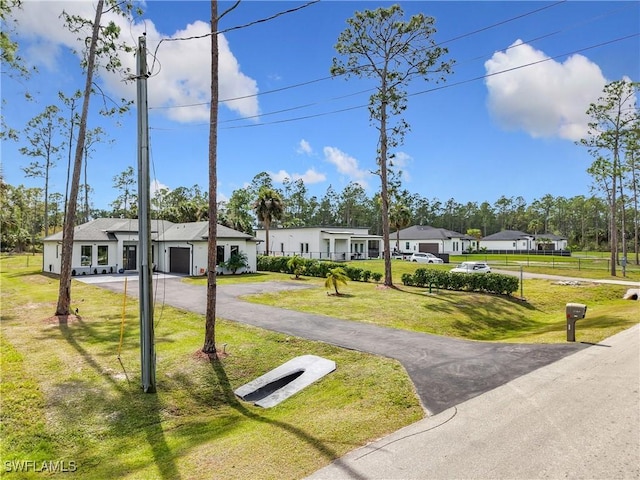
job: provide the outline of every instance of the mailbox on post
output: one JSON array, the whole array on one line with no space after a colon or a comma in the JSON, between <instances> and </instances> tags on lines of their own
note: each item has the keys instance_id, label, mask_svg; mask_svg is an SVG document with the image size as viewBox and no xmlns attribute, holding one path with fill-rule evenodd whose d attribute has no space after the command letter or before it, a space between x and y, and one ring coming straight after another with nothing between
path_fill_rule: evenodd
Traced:
<instances>
[{"instance_id":1,"label":"mailbox on post","mask_svg":"<svg viewBox=\"0 0 640 480\"><path fill-rule=\"evenodd\" d=\"M587 306L583 304L573 303L567 303L566 306L567 335L567 341L575 342L575 324L577 320L585 318Z\"/></svg>"}]
</instances>

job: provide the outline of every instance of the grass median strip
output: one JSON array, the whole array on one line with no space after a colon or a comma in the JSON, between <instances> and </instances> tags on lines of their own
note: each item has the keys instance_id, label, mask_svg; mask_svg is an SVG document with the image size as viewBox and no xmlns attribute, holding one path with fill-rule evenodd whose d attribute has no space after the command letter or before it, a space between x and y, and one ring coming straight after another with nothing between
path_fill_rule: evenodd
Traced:
<instances>
[{"instance_id":1,"label":"grass median strip","mask_svg":"<svg viewBox=\"0 0 640 480\"><path fill-rule=\"evenodd\" d=\"M39 272L38 261L26 267L23 257L2 257L2 379L2 441L0 449L3 473L11 477L5 462L71 461L82 478L184 478L301 478L347 452L421 418L424 414L404 369L394 361L220 320L217 328L219 344L226 343L229 356L216 363L198 355L204 336L204 317L168 307L156 306L157 394L145 394L140 390L137 302L128 299L122 355L125 372L117 360L123 297L89 285L73 282L72 304L80 313L61 324L50 315L54 312L58 281ZM240 401L232 394L234 389L300 354L315 354L336 361L338 370L274 408L266 410ZM15 473L15 478L41 478L42 474L32 471Z\"/></svg>"},{"instance_id":2,"label":"grass median strip","mask_svg":"<svg viewBox=\"0 0 640 480\"><path fill-rule=\"evenodd\" d=\"M398 283L398 289L379 289L374 283L350 282L341 289L342 297L328 296L322 279L306 278L302 281L316 288L298 290L295 295L285 292L248 296L244 300L283 308L390 327L472 340L532 343L560 343L566 341L565 304L573 302L588 304L587 318L578 321L576 339L580 341L596 343L637 323L638 302L621 299L628 286L602 285L586 281L578 284L562 284L552 280L525 280L524 289L525 302L514 297L442 290L407 287ZM290 275L282 274L282 279L290 279Z\"/></svg>"}]
</instances>

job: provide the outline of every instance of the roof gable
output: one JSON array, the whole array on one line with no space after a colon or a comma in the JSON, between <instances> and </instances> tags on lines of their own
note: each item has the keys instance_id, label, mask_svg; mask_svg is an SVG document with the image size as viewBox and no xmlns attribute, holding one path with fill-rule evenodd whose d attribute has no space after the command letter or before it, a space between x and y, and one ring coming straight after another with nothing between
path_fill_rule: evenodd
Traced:
<instances>
[{"instance_id":1,"label":"roof gable","mask_svg":"<svg viewBox=\"0 0 640 480\"><path fill-rule=\"evenodd\" d=\"M97 218L74 228L74 242L79 242L117 241L119 233L138 235L138 219ZM151 220L151 229L152 239L158 241L206 241L208 237L208 222L193 222L176 224L165 220ZM252 239L252 236L218 224L217 228L218 238ZM62 231L44 238L45 241L62 241Z\"/></svg>"},{"instance_id":2,"label":"roof gable","mask_svg":"<svg viewBox=\"0 0 640 480\"><path fill-rule=\"evenodd\" d=\"M415 225L399 231L399 236L401 240L448 240L454 238L458 238L466 240L474 240L474 238L468 235L443 228L421 225Z\"/></svg>"}]
</instances>

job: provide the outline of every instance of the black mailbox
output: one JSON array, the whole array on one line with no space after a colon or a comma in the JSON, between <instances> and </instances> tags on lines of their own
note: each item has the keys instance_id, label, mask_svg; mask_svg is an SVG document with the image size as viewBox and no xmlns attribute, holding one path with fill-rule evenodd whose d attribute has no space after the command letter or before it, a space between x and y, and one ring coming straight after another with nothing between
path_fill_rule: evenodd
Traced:
<instances>
[{"instance_id":1,"label":"black mailbox","mask_svg":"<svg viewBox=\"0 0 640 480\"><path fill-rule=\"evenodd\" d=\"M567 303L566 306L567 335L567 341L575 342L575 324L577 320L585 318L587 307L586 305L577 303Z\"/></svg>"}]
</instances>

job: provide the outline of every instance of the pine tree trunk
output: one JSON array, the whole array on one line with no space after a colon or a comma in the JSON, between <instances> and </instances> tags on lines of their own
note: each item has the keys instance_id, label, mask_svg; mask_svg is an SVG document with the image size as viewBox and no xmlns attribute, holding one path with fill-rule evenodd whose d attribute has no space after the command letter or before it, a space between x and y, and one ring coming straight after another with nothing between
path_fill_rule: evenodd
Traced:
<instances>
[{"instance_id":1,"label":"pine tree trunk","mask_svg":"<svg viewBox=\"0 0 640 480\"><path fill-rule=\"evenodd\" d=\"M94 22L88 58L83 104L74 161L74 165L70 192L63 230L60 279L58 299L56 310L56 315L69 315L71 304L71 267L73 248L74 232L80 176L82 165L88 113L95 65L96 49L104 0L98 0Z\"/></svg>"}]
</instances>

